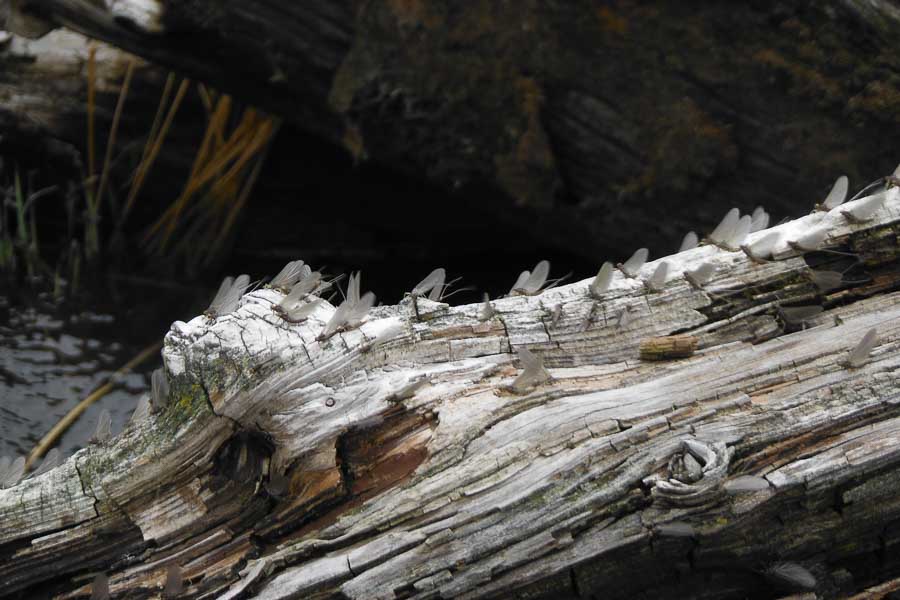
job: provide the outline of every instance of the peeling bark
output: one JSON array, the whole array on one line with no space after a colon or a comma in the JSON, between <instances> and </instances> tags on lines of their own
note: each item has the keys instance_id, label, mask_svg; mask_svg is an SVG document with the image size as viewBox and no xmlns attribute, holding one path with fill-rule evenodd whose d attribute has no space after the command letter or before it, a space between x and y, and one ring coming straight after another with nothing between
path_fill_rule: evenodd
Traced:
<instances>
[{"instance_id":1,"label":"peeling bark","mask_svg":"<svg viewBox=\"0 0 900 600\"><path fill-rule=\"evenodd\" d=\"M58 468L0 492L0 594L86 598L95 571L107 572L113 598L159 595L171 564L180 566L190 598L525 598L590 597L724 598L783 594L812 575L816 593L828 597L892 586L900 567L895 547L900 539L900 417L898 387L900 190L892 188L872 222L852 224L838 211L818 212L749 237L780 233L772 261L761 263L707 244L669 257L669 280L654 294L643 285L660 261L647 263L634 280L617 273L609 290L596 300L588 290L591 280L491 302L496 314L481 321L482 305L449 306L418 297L418 319L410 300L374 309L361 327L316 340L335 308L323 301L304 323L288 323L273 309L283 292L265 288L246 294L233 314L174 323L162 351L171 389L168 409L124 430L110 442L82 450ZM640 341L678 334L696 337L697 352L681 360L640 361ZM522 347L539 356L552 377L527 390L513 389ZM840 287L821 293L810 274L850 260L859 262ZM879 337L868 361L857 368L846 366L846 356L872 327ZM800 253L790 243L819 226L829 233L820 250ZM785 321L779 307L817 304L825 309L801 323ZM716 275L699 289L682 276L704 262L715 265ZM750 476L763 488L734 495L725 483ZM375 347L370 341L400 322L401 334ZM626 307L633 318L624 326L611 317Z\"/></svg>"}]
</instances>

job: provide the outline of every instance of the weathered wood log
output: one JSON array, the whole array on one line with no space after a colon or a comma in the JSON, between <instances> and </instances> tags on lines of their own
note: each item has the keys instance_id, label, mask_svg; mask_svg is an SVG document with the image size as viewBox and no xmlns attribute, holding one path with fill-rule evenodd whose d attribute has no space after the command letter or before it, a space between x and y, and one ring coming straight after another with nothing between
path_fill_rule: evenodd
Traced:
<instances>
[{"instance_id":1,"label":"weathered wood log","mask_svg":"<svg viewBox=\"0 0 900 600\"><path fill-rule=\"evenodd\" d=\"M591 296L588 281L491 302L493 315L478 304L453 307L421 298L372 309L363 326L320 338L335 309L322 300L303 323L289 323L273 308L285 296L273 288L246 293L235 312L173 323L162 353L170 386L167 409L120 432L111 442L83 449L58 468L0 491L0 595L87 597L95 572L106 572L113 597L158 596L174 564L184 576L184 598L383 598L730 597L763 596L811 587L826 597L885 584L900 571L900 408L900 302L900 190L894 188L870 220L853 224L843 215L867 199L751 234L750 242L778 232L772 260L763 262L707 244L666 258L670 279L655 293L643 283L661 261L645 265L636 279L617 274L601 298ZM637 357L640 340L679 333L699 338L699 351L682 360L643 362ZM540 357L552 377L523 390L516 352L524 347ZM683 276L701 264L713 264L716 273L697 287ZM878 334L873 350L847 361L859 341L873 328ZM821 313L788 317L787 306L821 305ZM846 270L843 280L821 289L822 271ZM796 249L819 238L817 251Z\"/></svg>"},{"instance_id":2,"label":"weathered wood log","mask_svg":"<svg viewBox=\"0 0 900 600\"><path fill-rule=\"evenodd\" d=\"M846 172L856 187L873 171L892 170L897 131L900 16L893 3L882 0L710 4L688 7L672 2L464 2L313 0L300 3L281 0L163 2L159 0L117 0L102 8L86 0L7 1L50 22L65 25L206 81L348 149L356 158L366 157L455 189L473 183L499 190L490 203L545 241L592 256L629 245L637 233L653 232L651 249L657 255L670 251L685 229L711 226L721 215L723 196L746 211L763 202L778 219L823 198L834 173ZM509 211L513 201L528 211Z\"/></svg>"}]
</instances>

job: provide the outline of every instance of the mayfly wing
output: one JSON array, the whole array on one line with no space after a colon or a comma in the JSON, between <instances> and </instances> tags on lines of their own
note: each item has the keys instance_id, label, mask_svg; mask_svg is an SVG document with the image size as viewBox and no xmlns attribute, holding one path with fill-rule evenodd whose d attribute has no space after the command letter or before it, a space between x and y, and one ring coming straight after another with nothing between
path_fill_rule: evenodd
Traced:
<instances>
[{"instance_id":1,"label":"mayfly wing","mask_svg":"<svg viewBox=\"0 0 900 600\"><path fill-rule=\"evenodd\" d=\"M285 313L288 320L298 322L305 320L320 306L323 301L320 297L308 303L302 305Z\"/></svg>"},{"instance_id":2,"label":"mayfly wing","mask_svg":"<svg viewBox=\"0 0 900 600\"><path fill-rule=\"evenodd\" d=\"M159 412L165 409L168 403L169 391L169 384L164 372L161 368L153 371L151 378L151 404L155 412Z\"/></svg>"},{"instance_id":3,"label":"mayfly wing","mask_svg":"<svg viewBox=\"0 0 900 600\"><path fill-rule=\"evenodd\" d=\"M149 416L151 408L151 402L150 395L144 393L140 398L130 419L130 423L137 423L143 421Z\"/></svg>"},{"instance_id":4,"label":"mayfly wing","mask_svg":"<svg viewBox=\"0 0 900 600\"><path fill-rule=\"evenodd\" d=\"M526 293L531 294L537 293L545 285L550 269L550 264L547 260L543 260L538 262L527 279L522 286Z\"/></svg>"},{"instance_id":5,"label":"mayfly wing","mask_svg":"<svg viewBox=\"0 0 900 600\"><path fill-rule=\"evenodd\" d=\"M833 271L824 271L810 270L810 277L813 283L820 291L825 292L841 287L843 283L843 275L841 272Z\"/></svg>"},{"instance_id":6,"label":"mayfly wing","mask_svg":"<svg viewBox=\"0 0 900 600\"><path fill-rule=\"evenodd\" d=\"M285 266L270 282L270 286L274 288L289 288L295 284L301 278L304 261L300 260L288 262Z\"/></svg>"},{"instance_id":7,"label":"mayfly wing","mask_svg":"<svg viewBox=\"0 0 900 600\"><path fill-rule=\"evenodd\" d=\"M633 278L636 277L640 270L646 262L649 255L649 252L647 248L641 248L636 251L633 254L620 268L626 275Z\"/></svg>"},{"instance_id":8,"label":"mayfly wing","mask_svg":"<svg viewBox=\"0 0 900 600\"><path fill-rule=\"evenodd\" d=\"M175 564L170 564L167 568L165 585L164 588L164 598L178 598L184 592L183 575L181 567Z\"/></svg>"},{"instance_id":9,"label":"mayfly wing","mask_svg":"<svg viewBox=\"0 0 900 600\"><path fill-rule=\"evenodd\" d=\"M699 243L699 239L697 235L694 231L689 231L683 238L678 253L683 252L697 247Z\"/></svg>"},{"instance_id":10,"label":"mayfly wing","mask_svg":"<svg viewBox=\"0 0 900 600\"><path fill-rule=\"evenodd\" d=\"M423 296L434 290L436 288L441 289L446 278L446 272L444 268L436 268L414 287L410 293L413 296Z\"/></svg>"},{"instance_id":11,"label":"mayfly wing","mask_svg":"<svg viewBox=\"0 0 900 600\"><path fill-rule=\"evenodd\" d=\"M828 233L824 227L819 227L813 229L798 237L796 240L788 242L790 246L796 250L807 251L813 251L819 248L827 237Z\"/></svg>"},{"instance_id":12,"label":"mayfly wing","mask_svg":"<svg viewBox=\"0 0 900 600\"><path fill-rule=\"evenodd\" d=\"M217 310L215 310L216 314L220 316L229 314L237 308L241 298L251 283L249 275L243 274L234 279L231 287L226 294Z\"/></svg>"},{"instance_id":13,"label":"mayfly wing","mask_svg":"<svg viewBox=\"0 0 900 600\"><path fill-rule=\"evenodd\" d=\"M531 272L527 270L521 272L516 281L510 290L509 295L512 295L519 290L523 290L525 282L530 278Z\"/></svg>"},{"instance_id":14,"label":"mayfly wing","mask_svg":"<svg viewBox=\"0 0 900 600\"><path fill-rule=\"evenodd\" d=\"M609 290L613 279L614 269L613 265L609 262L604 262L598 273L592 282L589 287L590 294L596 298L600 296Z\"/></svg>"},{"instance_id":15,"label":"mayfly wing","mask_svg":"<svg viewBox=\"0 0 900 600\"><path fill-rule=\"evenodd\" d=\"M734 228L740 219L740 211L736 208L731 208L726 214L717 226L709 236L710 240L717 244L722 244L730 237Z\"/></svg>"},{"instance_id":16,"label":"mayfly wing","mask_svg":"<svg viewBox=\"0 0 900 600\"><path fill-rule=\"evenodd\" d=\"M770 258L774 250L781 238L781 233L776 230L764 235L752 243L741 245L741 249L751 258L759 260L764 260Z\"/></svg>"},{"instance_id":17,"label":"mayfly wing","mask_svg":"<svg viewBox=\"0 0 900 600\"><path fill-rule=\"evenodd\" d=\"M212 313L218 313L221 306L232 287L234 280L232 276L228 276L223 279L217 292L213 298L207 310Z\"/></svg>"},{"instance_id":18,"label":"mayfly wing","mask_svg":"<svg viewBox=\"0 0 900 600\"><path fill-rule=\"evenodd\" d=\"M698 287L701 287L711 279L715 273L716 268L711 262L704 262L695 269L686 271L685 276L692 284Z\"/></svg>"},{"instance_id":19,"label":"mayfly wing","mask_svg":"<svg viewBox=\"0 0 900 600\"><path fill-rule=\"evenodd\" d=\"M647 286L653 291L660 291L665 287L665 283L669 272L669 263L666 261L662 261L656 268L651 276L647 281Z\"/></svg>"},{"instance_id":20,"label":"mayfly wing","mask_svg":"<svg viewBox=\"0 0 900 600\"><path fill-rule=\"evenodd\" d=\"M25 456L21 456L11 463L0 482L0 488L6 488L14 486L20 481L25 471Z\"/></svg>"},{"instance_id":21,"label":"mayfly wing","mask_svg":"<svg viewBox=\"0 0 900 600\"><path fill-rule=\"evenodd\" d=\"M757 206L751 217L751 227L750 232L752 233L766 229L768 227L770 220L770 216L762 206Z\"/></svg>"},{"instance_id":22,"label":"mayfly wing","mask_svg":"<svg viewBox=\"0 0 900 600\"><path fill-rule=\"evenodd\" d=\"M780 307L779 310L786 323L793 324L801 324L809 320L823 312L823 307L819 305L810 305L806 306Z\"/></svg>"},{"instance_id":23,"label":"mayfly wing","mask_svg":"<svg viewBox=\"0 0 900 600\"><path fill-rule=\"evenodd\" d=\"M822 204L823 210L830 210L844 203L847 197L849 186L849 181L847 176L843 175L838 177Z\"/></svg>"},{"instance_id":24,"label":"mayfly wing","mask_svg":"<svg viewBox=\"0 0 900 600\"><path fill-rule=\"evenodd\" d=\"M491 319L495 316L495 312L490 302L489 296L486 292L484 295L483 303L479 312L478 319L483 322Z\"/></svg>"},{"instance_id":25,"label":"mayfly wing","mask_svg":"<svg viewBox=\"0 0 900 600\"><path fill-rule=\"evenodd\" d=\"M859 367L865 364L868 360L871 351L877 343L877 332L876 328L871 328L864 336L857 345L851 352L848 358L848 364L852 367Z\"/></svg>"},{"instance_id":26,"label":"mayfly wing","mask_svg":"<svg viewBox=\"0 0 900 600\"><path fill-rule=\"evenodd\" d=\"M324 339L332 335L347 323L347 319L352 307L349 300L344 300L335 310L332 316L326 324L322 332L319 337L319 339Z\"/></svg>"},{"instance_id":27,"label":"mayfly wing","mask_svg":"<svg viewBox=\"0 0 900 600\"><path fill-rule=\"evenodd\" d=\"M359 301L352 305L347 315L347 324L353 326L359 324L366 316L371 308L374 306L376 298L373 292L366 292Z\"/></svg>"},{"instance_id":28,"label":"mayfly wing","mask_svg":"<svg viewBox=\"0 0 900 600\"><path fill-rule=\"evenodd\" d=\"M737 250L744 242L751 229L752 221L750 215L743 215L738 221L723 244L730 249Z\"/></svg>"},{"instance_id":29,"label":"mayfly wing","mask_svg":"<svg viewBox=\"0 0 900 600\"><path fill-rule=\"evenodd\" d=\"M354 305L360 301L360 285L361 273L357 272L351 275L348 282L346 300L349 301L351 305Z\"/></svg>"},{"instance_id":30,"label":"mayfly wing","mask_svg":"<svg viewBox=\"0 0 900 600\"><path fill-rule=\"evenodd\" d=\"M98 573L94 578L91 584L91 593L90 600L110 600L109 577L104 573Z\"/></svg>"},{"instance_id":31,"label":"mayfly wing","mask_svg":"<svg viewBox=\"0 0 900 600\"><path fill-rule=\"evenodd\" d=\"M2 456L4 457L0 457L0 484L4 480L7 473L10 467L12 462L11 458L7 456Z\"/></svg>"},{"instance_id":32,"label":"mayfly wing","mask_svg":"<svg viewBox=\"0 0 900 600\"><path fill-rule=\"evenodd\" d=\"M33 475L36 476L46 473L55 468L60 464L60 459L61 455L58 448L53 448L46 454L39 467L35 471Z\"/></svg>"},{"instance_id":33,"label":"mayfly wing","mask_svg":"<svg viewBox=\"0 0 900 600\"><path fill-rule=\"evenodd\" d=\"M774 564L764 571L765 576L772 580L795 588L806 589L815 589L817 581L814 575L804 567L796 563L786 562Z\"/></svg>"},{"instance_id":34,"label":"mayfly wing","mask_svg":"<svg viewBox=\"0 0 900 600\"><path fill-rule=\"evenodd\" d=\"M111 415L108 409L104 409L99 415L96 427L94 432L90 439L90 442L98 444L108 441L112 437L111 426Z\"/></svg>"},{"instance_id":35,"label":"mayfly wing","mask_svg":"<svg viewBox=\"0 0 900 600\"><path fill-rule=\"evenodd\" d=\"M840 212L847 220L853 223L860 223L870 220L881 207L886 197L886 192L881 192L874 195L863 198L855 202L851 205L848 204L841 208Z\"/></svg>"}]
</instances>

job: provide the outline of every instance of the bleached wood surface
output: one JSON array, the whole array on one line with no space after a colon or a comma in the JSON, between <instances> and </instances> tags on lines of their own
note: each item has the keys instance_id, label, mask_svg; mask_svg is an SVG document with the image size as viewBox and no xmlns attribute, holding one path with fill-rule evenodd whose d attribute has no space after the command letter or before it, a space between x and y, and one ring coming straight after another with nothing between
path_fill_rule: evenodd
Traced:
<instances>
[{"instance_id":1,"label":"bleached wood surface","mask_svg":"<svg viewBox=\"0 0 900 600\"><path fill-rule=\"evenodd\" d=\"M661 292L649 293L643 283L659 261L644 265L638 280L616 273L612 287L599 301L589 296L588 280L530 295L492 301L496 316L482 322L480 304L452 307L419 299L420 322L408 302L374 309L363 327L315 341L334 309L324 302L305 324L287 323L271 308L283 295L269 288L250 292L231 315L173 323L163 353L171 390L168 410L124 431L106 445L87 447L55 470L0 492L0 594L88 597L93 572L108 572L112 597L159 596L169 564L183 568L187 598L278 598L739 597L805 591L763 573L780 563L799 563L816 577L815 593L828 597L890 583L900 566L895 550L900 537L900 465L898 249L900 194L894 188L872 222L851 225L838 210L810 215L774 228L783 233L773 262L755 264L742 253L704 246L669 257L670 278ZM826 248L856 255L866 275L824 294L811 284L809 262L824 270L848 257L827 252L801 254L787 244L816 227L827 228ZM688 359L643 362L637 357L640 340L679 333L698 337L698 351ZM554 379L522 394L509 387L520 371L515 351L525 346L541 357ZM823 305L826 310L789 334L777 308L787 304ZM850 369L842 361L873 326L879 339L866 365ZM747 474L766 478L767 489L729 496L723 484ZM705 261L716 263L717 275L702 289L693 288L681 274ZM369 341L399 320L404 333L376 348ZM288 489L280 490L272 474L288 476ZM620 328L617 316L627 307L632 319ZM694 484L673 480L693 470Z\"/></svg>"}]
</instances>

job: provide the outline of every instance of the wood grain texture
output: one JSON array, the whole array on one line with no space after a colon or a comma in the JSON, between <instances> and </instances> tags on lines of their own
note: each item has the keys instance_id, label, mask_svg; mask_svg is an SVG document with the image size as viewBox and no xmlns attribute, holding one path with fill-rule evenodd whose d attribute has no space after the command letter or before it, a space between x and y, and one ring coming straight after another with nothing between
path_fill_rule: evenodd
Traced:
<instances>
[{"instance_id":1,"label":"wood grain texture","mask_svg":"<svg viewBox=\"0 0 900 600\"><path fill-rule=\"evenodd\" d=\"M304 324L286 323L272 307L284 294L268 288L246 294L234 314L173 323L162 352L171 387L169 409L118 434L111 442L82 450L58 468L0 493L0 593L85 598L95 571L108 572L112 596L144 597L159 594L171 563L183 569L187 598L492 598L608 597L721 598L791 592L771 577L772 565L797 564L814 574L817 594L832 596L888 585L900 567L891 550L900 538L897 470L900 466L898 247L900 190L892 188L872 222L853 225L837 211L814 214L750 236L781 232L774 260L761 265L740 253L705 245L670 257L670 278L660 292L649 293L641 281L656 270L651 261L635 280L618 275L600 300L590 297L588 280L530 295L493 300L494 317L481 322L482 305L453 306L419 298L419 320L410 302L374 308L361 327L316 340L335 308L323 301ZM677 361L640 361L640 341L675 334L697 337L698 351ZM821 294L810 279L810 267L848 258L859 261L852 282ZM521 370L515 350L526 347L541 358L552 378L524 391L510 386ZM879 338L866 364L850 369L844 359L873 326ZM829 232L821 250L799 254L789 243L817 226ZM800 324L785 322L778 308L795 304L820 305L825 310ZM718 273L700 290L689 284L682 271L712 261ZM725 482L744 476L762 477L769 486L748 493L728 494ZM370 340L401 323L401 334L375 347ZM609 317L624 309L633 315L625 326Z\"/></svg>"}]
</instances>

